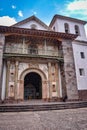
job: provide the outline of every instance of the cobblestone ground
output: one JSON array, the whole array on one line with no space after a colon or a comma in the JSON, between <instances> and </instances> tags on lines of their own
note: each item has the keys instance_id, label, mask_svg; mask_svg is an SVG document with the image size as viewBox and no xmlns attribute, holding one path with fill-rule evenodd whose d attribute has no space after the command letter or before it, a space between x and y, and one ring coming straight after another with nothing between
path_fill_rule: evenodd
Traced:
<instances>
[{"instance_id":1,"label":"cobblestone ground","mask_svg":"<svg viewBox=\"0 0 87 130\"><path fill-rule=\"evenodd\" d=\"M87 108L81 108L79 109L75 109L59 110L47 111L31 112L24 112L4 113L0 113L0 130L87 130Z\"/></svg>"}]
</instances>

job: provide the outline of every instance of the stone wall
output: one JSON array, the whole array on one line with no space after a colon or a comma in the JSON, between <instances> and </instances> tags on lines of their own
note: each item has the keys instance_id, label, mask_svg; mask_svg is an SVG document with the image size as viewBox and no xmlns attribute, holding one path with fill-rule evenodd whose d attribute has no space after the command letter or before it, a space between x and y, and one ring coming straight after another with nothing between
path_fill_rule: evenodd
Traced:
<instances>
[{"instance_id":1,"label":"stone wall","mask_svg":"<svg viewBox=\"0 0 87 130\"><path fill-rule=\"evenodd\" d=\"M73 55L72 42L68 40L64 40L62 43L63 54L64 58L64 67L65 79L67 95L68 100L78 100L78 94L77 85L76 76L75 67Z\"/></svg>"},{"instance_id":2,"label":"stone wall","mask_svg":"<svg viewBox=\"0 0 87 130\"><path fill-rule=\"evenodd\" d=\"M65 76L64 67L64 63L62 61L60 64L60 68L61 80L62 92L62 98L64 99L65 98L67 94L66 90L66 86L65 83L66 85Z\"/></svg>"},{"instance_id":3,"label":"stone wall","mask_svg":"<svg viewBox=\"0 0 87 130\"><path fill-rule=\"evenodd\" d=\"M79 96L79 100L87 100L87 90L78 90Z\"/></svg>"}]
</instances>

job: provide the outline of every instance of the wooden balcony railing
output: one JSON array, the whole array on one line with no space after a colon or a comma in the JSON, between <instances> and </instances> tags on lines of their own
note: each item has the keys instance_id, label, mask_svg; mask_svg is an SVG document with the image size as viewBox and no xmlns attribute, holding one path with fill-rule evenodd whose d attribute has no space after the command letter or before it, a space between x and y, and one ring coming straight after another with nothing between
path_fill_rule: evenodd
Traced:
<instances>
[{"instance_id":1,"label":"wooden balcony railing","mask_svg":"<svg viewBox=\"0 0 87 130\"><path fill-rule=\"evenodd\" d=\"M51 50L38 49L30 48L26 49L22 48L15 48L17 47L14 48L10 47L6 47L4 51L5 54L22 54L23 56L23 54L27 56L28 55L30 55L34 56L32 55L37 56L47 56L54 57L58 57L62 58L62 51L60 50L57 51L53 50L55 51Z\"/></svg>"}]
</instances>

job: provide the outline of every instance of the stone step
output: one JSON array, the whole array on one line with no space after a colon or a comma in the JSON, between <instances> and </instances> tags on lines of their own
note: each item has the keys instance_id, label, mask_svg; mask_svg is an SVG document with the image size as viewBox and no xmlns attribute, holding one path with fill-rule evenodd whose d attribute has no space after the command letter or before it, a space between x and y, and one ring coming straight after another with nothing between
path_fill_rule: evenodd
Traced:
<instances>
[{"instance_id":1,"label":"stone step","mask_svg":"<svg viewBox=\"0 0 87 130\"><path fill-rule=\"evenodd\" d=\"M32 111L41 111L52 110L56 110L69 109L80 108L87 107L87 101L83 102L79 101L81 102L72 102L58 103L45 103L47 104L44 103L40 104L42 103L38 104L29 104L31 105L27 104L19 104L21 103L17 104L6 104L0 105L0 112L17 112Z\"/></svg>"}]
</instances>

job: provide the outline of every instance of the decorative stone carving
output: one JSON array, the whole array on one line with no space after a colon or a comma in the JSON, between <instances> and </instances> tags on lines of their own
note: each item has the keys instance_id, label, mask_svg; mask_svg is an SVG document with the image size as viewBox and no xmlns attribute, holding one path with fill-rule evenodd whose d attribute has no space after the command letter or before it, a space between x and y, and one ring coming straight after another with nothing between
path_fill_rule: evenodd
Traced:
<instances>
[{"instance_id":1,"label":"decorative stone carving","mask_svg":"<svg viewBox=\"0 0 87 130\"><path fill-rule=\"evenodd\" d=\"M29 67L32 68L39 68L39 65L35 63L31 64L33 63L29 63Z\"/></svg>"}]
</instances>

